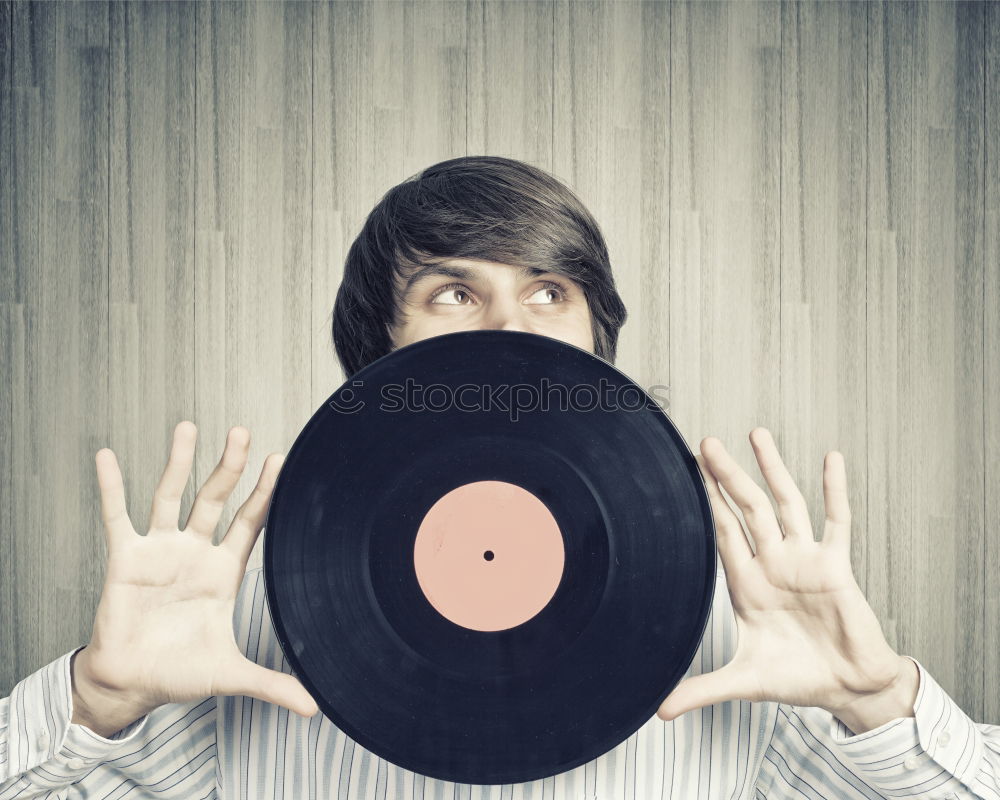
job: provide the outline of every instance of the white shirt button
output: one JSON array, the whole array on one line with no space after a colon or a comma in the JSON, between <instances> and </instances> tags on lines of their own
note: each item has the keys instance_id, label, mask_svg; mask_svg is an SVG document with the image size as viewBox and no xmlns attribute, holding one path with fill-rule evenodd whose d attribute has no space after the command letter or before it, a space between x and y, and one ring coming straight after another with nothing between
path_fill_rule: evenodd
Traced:
<instances>
[{"instance_id":1,"label":"white shirt button","mask_svg":"<svg viewBox=\"0 0 1000 800\"><path fill-rule=\"evenodd\" d=\"M919 761L916 757L910 756L904 760L903 765L907 770L913 770L917 769L919 765Z\"/></svg>"},{"instance_id":2,"label":"white shirt button","mask_svg":"<svg viewBox=\"0 0 1000 800\"><path fill-rule=\"evenodd\" d=\"M67 762L67 766L72 770L78 770L83 768L86 764L82 759L74 757L75 758L70 758Z\"/></svg>"},{"instance_id":3,"label":"white shirt button","mask_svg":"<svg viewBox=\"0 0 1000 800\"><path fill-rule=\"evenodd\" d=\"M938 736L937 741L938 746L943 748L947 747L951 740L950 733L946 730L941 732Z\"/></svg>"},{"instance_id":4,"label":"white shirt button","mask_svg":"<svg viewBox=\"0 0 1000 800\"><path fill-rule=\"evenodd\" d=\"M38 735L36 741L39 748L44 749L48 748L49 740L49 734L47 730L43 729Z\"/></svg>"}]
</instances>

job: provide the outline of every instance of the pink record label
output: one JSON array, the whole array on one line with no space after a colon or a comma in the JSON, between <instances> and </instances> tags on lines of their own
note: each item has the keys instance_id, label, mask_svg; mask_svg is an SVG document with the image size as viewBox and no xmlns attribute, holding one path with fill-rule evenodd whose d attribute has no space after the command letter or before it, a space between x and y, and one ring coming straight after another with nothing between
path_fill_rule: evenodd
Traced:
<instances>
[{"instance_id":1,"label":"pink record label","mask_svg":"<svg viewBox=\"0 0 1000 800\"><path fill-rule=\"evenodd\" d=\"M563 539L554 517L537 497L522 487L502 481L479 481L460 486L441 497L428 511L419 527L414 546L414 566L420 588L433 607L446 618L458 625L478 631L500 631L522 624L542 610L553 596L563 573L565 554Z\"/></svg>"}]
</instances>

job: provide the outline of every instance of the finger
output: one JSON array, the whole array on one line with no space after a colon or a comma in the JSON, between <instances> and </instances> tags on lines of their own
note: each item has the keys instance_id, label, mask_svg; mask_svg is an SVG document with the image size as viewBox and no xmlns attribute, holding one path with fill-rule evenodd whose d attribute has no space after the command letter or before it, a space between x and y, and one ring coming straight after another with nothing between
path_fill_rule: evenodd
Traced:
<instances>
[{"instance_id":1,"label":"finger","mask_svg":"<svg viewBox=\"0 0 1000 800\"><path fill-rule=\"evenodd\" d=\"M771 433L766 428L758 427L751 432L749 437L760 469L777 504L779 515L785 536L813 539L812 527L806 502L781 458Z\"/></svg>"},{"instance_id":2,"label":"finger","mask_svg":"<svg viewBox=\"0 0 1000 800\"><path fill-rule=\"evenodd\" d=\"M281 454L272 453L266 459L257 483L251 494L237 512L220 546L231 547L243 563L247 562L265 521L274 485L284 459Z\"/></svg>"},{"instance_id":3,"label":"finger","mask_svg":"<svg viewBox=\"0 0 1000 800\"><path fill-rule=\"evenodd\" d=\"M845 460L839 451L830 451L825 455L823 479L826 518L822 542L832 547L844 550L849 553L850 541L851 514L848 495Z\"/></svg>"},{"instance_id":4,"label":"finger","mask_svg":"<svg viewBox=\"0 0 1000 800\"><path fill-rule=\"evenodd\" d=\"M211 540L224 506L239 480L247 463L250 439L250 433L246 428L238 426L229 430L223 453L219 462L196 496L187 523L186 529Z\"/></svg>"},{"instance_id":5,"label":"finger","mask_svg":"<svg viewBox=\"0 0 1000 800\"><path fill-rule=\"evenodd\" d=\"M731 663L715 671L682 680L657 709L657 715L661 720L669 721L691 710L735 699L752 699L752 684L739 669Z\"/></svg>"},{"instance_id":6,"label":"finger","mask_svg":"<svg viewBox=\"0 0 1000 800\"><path fill-rule=\"evenodd\" d=\"M231 684L220 692L225 695L243 695L252 697L284 707L307 718L318 713L318 705L295 676L266 668L244 658L231 671Z\"/></svg>"},{"instance_id":7,"label":"finger","mask_svg":"<svg viewBox=\"0 0 1000 800\"><path fill-rule=\"evenodd\" d=\"M716 532L716 542L726 573L730 574L742 564L751 560L754 554L741 522L722 494L715 478L705 465L702 455L695 455L696 460L702 473L711 505Z\"/></svg>"},{"instance_id":8,"label":"finger","mask_svg":"<svg viewBox=\"0 0 1000 800\"><path fill-rule=\"evenodd\" d=\"M128 515L123 480L115 454L109 448L103 448L96 453L95 462L101 498L102 516L109 550L120 542L124 537L135 534L134 528Z\"/></svg>"},{"instance_id":9,"label":"finger","mask_svg":"<svg viewBox=\"0 0 1000 800\"><path fill-rule=\"evenodd\" d=\"M150 519L150 530L165 530L178 528L179 514L182 496L189 477L193 460L197 431L195 425L189 421L182 421L175 426L171 450L168 461L154 494Z\"/></svg>"},{"instance_id":10,"label":"finger","mask_svg":"<svg viewBox=\"0 0 1000 800\"><path fill-rule=\"evenodd\" d=\"M706 464L720 485L740 508L758 552L761 547L782 541L782 534L770 500L764 491L739 465L729 454L719 440L714 437L705 437L700 445Z\"/></svg>"}]
</instances>

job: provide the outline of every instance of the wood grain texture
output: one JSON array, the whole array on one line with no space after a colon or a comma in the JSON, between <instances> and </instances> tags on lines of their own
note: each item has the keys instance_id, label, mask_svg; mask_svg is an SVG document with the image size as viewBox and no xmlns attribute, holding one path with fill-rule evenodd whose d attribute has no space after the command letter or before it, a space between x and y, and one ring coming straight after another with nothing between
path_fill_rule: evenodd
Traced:
<instances>
[{"instance_id":1,"label":"wood grain texture","mask_svg":"<svg viewBox=\"0 0 1000 800\"><path fill-rule=\"evenodd\" d=\"M894 647L921 660L974 718L982 717L984 697L984 565L983 308L983 6L887 3L869 7L868 242L868 595ZM998 591L993 575L989 591Z\"/></svg>"},{"instance_id":2,"label":"wood grain texture","mask_svg":"<svg viewBox=\"0 0 1000 800\"><path fill-rule=\"evenodd\" d=\"M14 556L17 545L13 522L12 476L14 472L12 414L13 387L19 382L15 370L23 364L23 351L19 341L15 339L14 315L18 313L14 290L16 271L14 267L14 177L12 68L13 46L13 7L7 3L0 5L0 265L0 373L5 377L0 395L0 566L0 634L4 637L0 646L0 676L14 675L19 666L11 640L16 630L16 582L14 578Z\"/></svg>"},{"instance_id":3,"label":"wood grain texture","mask_svg":"<svg viewBox=\"0 0 1000 800\"><path fill-rule=\"evenodd\" d=\"M696 3L672 6L670 59L671 63L669 264L669 348L672 416L694 450L705 435L717 436L744 466L754 464L747 433L758 424L770 428L781 448L781 291L779 267L781 182L781 6L776 3Z\"/></svg>"},{"instance_id":4,"label":"wood grain texture","mask_svg":"<svg viewBox=\"0 0 1000 800\"><path fill-rule=\"evenodd\" d=\"M854 530L873 532L867 521L867 440L865 286L866 106L866 16L861 5L817 2L783 4L781 22L781 98L780 199L779 372L779 416L772 421L784 459L808 502L817 536L821 536L824 511L822 478L824 454L838 449L845 457ZM852 537L852 559L859 584L864 591L867 581L865 537Z\"/></svg>"},{"instance_id":5,"label":"wood grain texture","mask_svg":"<svg viewBox=\"0 0 1000 800\"><path fill-rule=\"evenodd\" d=\"M142 530L176 421L194 419L201 442L181 516L217 461L228 427L245 424L253 435L249 469L223 514L226 522L251 489L267 452L287 450L305 421L343 380L330 339L330 314L347 250L372 207L390 187L436 161L468 153L511 155L550 170L573 187L601 224L630 317L620 339L619 367L659 394L690 446L717 435L758 479L747 433L758 424L771 429L817 520L822 521L822 458L831 449L846 455L855 526L851 550L856 574L894 647L918 658L976 720L1000 722L1000 500L1000 158L1000 7L997 3L653 2L442 0L372 3L34 3L0 2L0 364L6 377L0 394L0 691L88 638L106 558L92 455L109 444L121 460L134 524ZM588 774L594 792L608 776Z\"/></svg>"},{"instance_id":6,"label":"wood grain texture","mask_svg":"<svg viewBox=\"0 0 1000 800\"><path fill-rule=\"evenodd\" d=\"M997 585L997 577L1000 573L1000 3L992 2L984 8L985 88L984 100L985 132L984 228L984 412L984 485L986 554L984 562L985 588L983 703L983 719L994 722L1000 718L1000 661L995 655L1000 652L1000 589Z\"/></svg>"},{"instance_id":7,"label":"wood grain texture","mask_svg":"<svg viewBox=\"0 0 1000 800\"><path fill-rule=\"evenodd\" d=\"M0 584L11 585L9 602L0 609L4 669L15 668L3 678L3 690L10 689L17 678L51 660L63 645L89 636L103 573L102 529L97 511L92 456L109 435L108 351L109 21L107 5L19 4L7 7L9 46L4 130L9 133L1 146L11 178L7 195L9 245L5 245L3 312L5 344L5 408L10 470L6 472L9 528L4 532Z\"/></svg>"},{"instance_id":8,"label":"wood grain texture","mask_svg":"<svg viewBox=\"0 0 1000 800\"><path fill-rule=\"evenodd\" d=\"M110 186L106 210L110 214L109 295L109 354L103 358L109 401L109 436L93 449L108 446L116 453L123 476L132 526L142 534L148 530L152 497L167 459L174 424L193 415L195 375L193 181L195 32L190 8L180 4L111 4L108 8L110 20L111 92L106 104L110 118ZM194 497L195 487L189 483L183 503L185 513Z\"/></svg>"},{"instance_id":9,"label":"wood grain texture","mask_svg":"<svg viewBox=\"0 0 1000 800\"><path fill-rule=\"evenodd\" d=\"M312 6L305 3L197 4L193 10L196 50L194 84L196 101L194 135L194 248L195 256L194 349L193 415L201 436L193 482L200 486L219 460L229 427L240 424L251 430L250 464L225 508L216 540L224 534L227 523L254 487L268 452L285 452L314 410L311 398L312 218L313 151L312 130ZM251 558L251 567L261 564L261 539Z\"/></svg>"}]
</instances>

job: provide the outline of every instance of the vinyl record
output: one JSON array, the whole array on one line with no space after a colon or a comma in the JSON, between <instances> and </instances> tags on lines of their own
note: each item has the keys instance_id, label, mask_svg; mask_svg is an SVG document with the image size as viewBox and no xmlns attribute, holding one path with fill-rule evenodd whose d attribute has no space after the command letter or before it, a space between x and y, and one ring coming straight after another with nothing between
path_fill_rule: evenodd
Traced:
<instances>
[{"instance_id":1,"label":"vinyl record","mask_svg":"<svg viewBox=\"0 0 1000 800\"><path fill-rule=\"evenodd\" d=\"M349 380L315 413L287 453L265 521L264 570L267 600L279 642L292 669L329 719L363 747L398 766L434 778L473 784L520 783L564 772L610 751L646 723L686 672L705 630L715 582L716 552L710 504L698 466L681 435L652 398L608 362L562 341L521 332L479 331L441 335L399 349L372 363Z\"/></svg>"}]
</instances>

